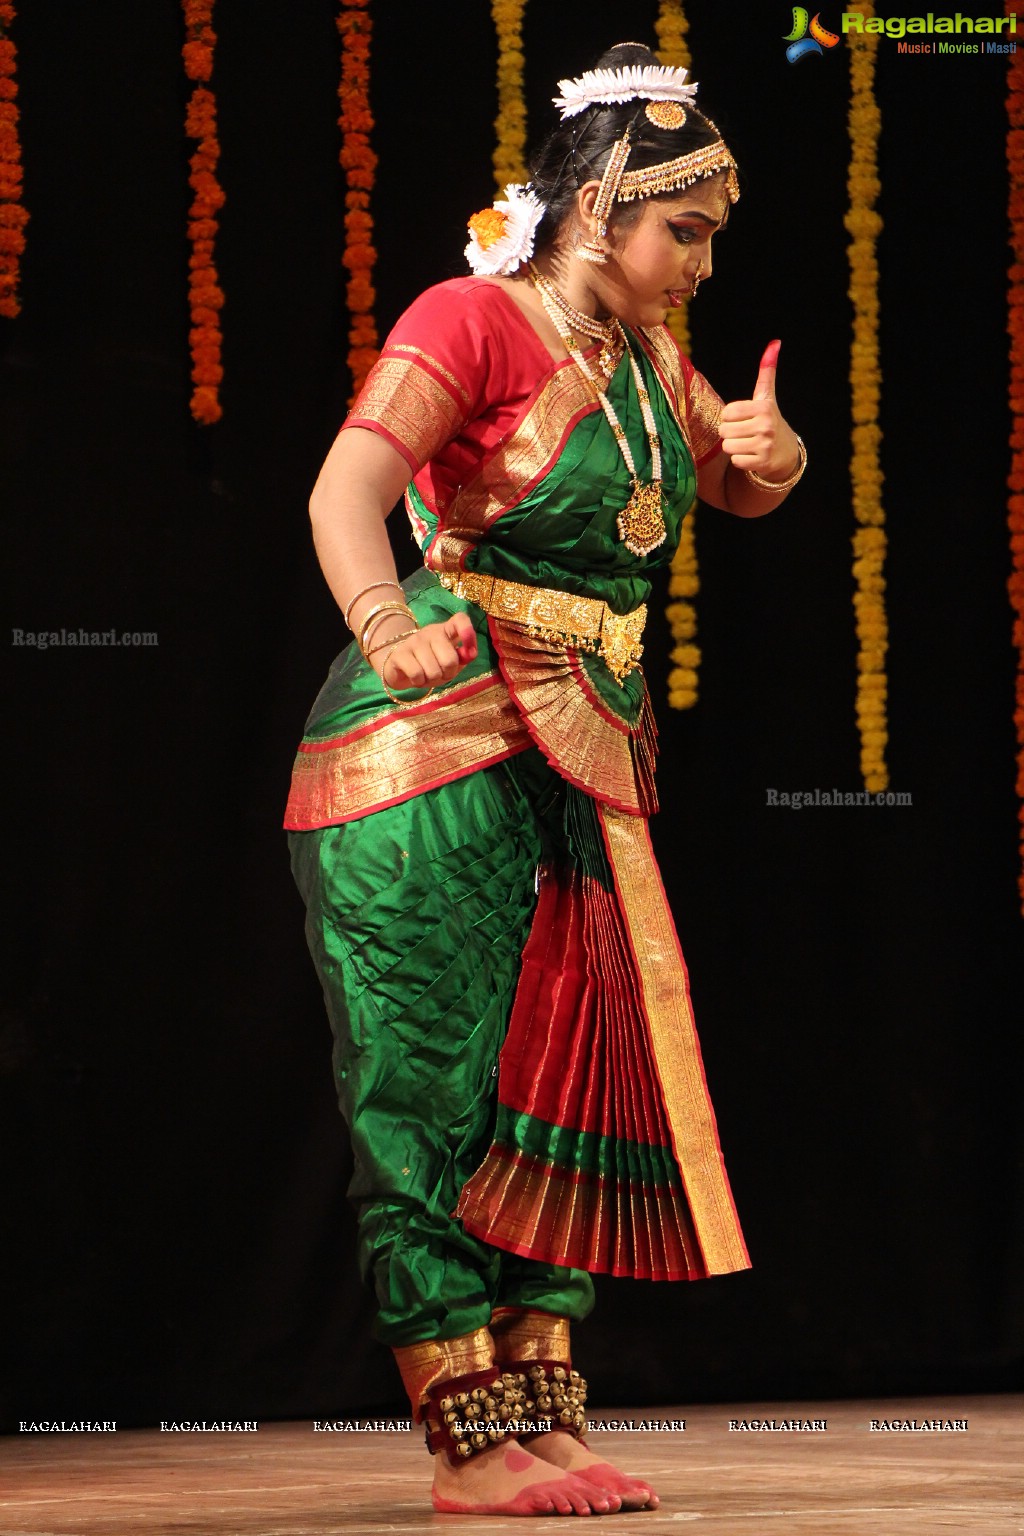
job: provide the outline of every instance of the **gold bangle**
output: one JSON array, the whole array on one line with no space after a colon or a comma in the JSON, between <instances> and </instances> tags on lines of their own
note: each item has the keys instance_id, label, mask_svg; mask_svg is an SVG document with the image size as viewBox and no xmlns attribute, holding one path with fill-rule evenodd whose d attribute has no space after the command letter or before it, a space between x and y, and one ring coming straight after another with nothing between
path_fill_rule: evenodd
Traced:
<instances>
[{"instance_id":1,"label":"gold bangle","mask_svg":"<svg viewBox=\"0 0 1024 1536\"><path fill-rule=\"evenodd\" d=\"M419 632L417 627L403 632L396 636L393 636L363 651L364 656L368 661L370 656L390 645L393 648L407 638Z\"/></svg>"},{"instance_id":2,"label":"gold bangle","mask_svg":"<svg viewBox=\"0 0 1024 1536\"><path fill-rule=\"evenodd\" d=\"M381 626L393 616L391 611L377 615L365 625L359 641L360 648L363 654L367 655L371 640ZM405 615L410 621L415 632L419 627L413 615L409 612Z\"/></svg>"},{"instance_id":3,"label":"gold bangle","mask_svg":"<svg viewBox=\"0 0 1024 1536\"><path fill-rule=\"evenodd\" d=\"M402 592L404 590L397 581L384 580L371 583L356 593L350 600L344 611L344 623L351 629L350 617L352 609L359 598L378 587L393 587Z\"/></svg>"},{"instance_id":4,"label":"gold bangle","mask_svg":"<svg viewBox=\"0 0 1024 1536\"><path fill-rule=\"evenodd\" d=\"M420 703L430 696L436 689L436 685L430 685L420 699L407 700L399 699L387 683L385 675L388 663L394 650L400 642L395 641L383 663L379 674L382 685L393 702L402 707Z\"/></svg>"},{"instance_id":5,"label":"gold bangle","mask_svg":"<svg viewBox=\"0 0 1024 1536\"><path fill-rule=\"evenodd\" d=\"M397 612L403 613L411 622L416 623L415 617L409 605L403 602L392 601L378 604L371 608L362 620L358 639L361 650L365 646L367 631L371 624L377 617L388 613Z\"/></svg>"},{"instance_id":6,"label":"gold bangle","mask_svg":"<svg viewBox=\"0 0 1024 1536\"><path fill-rule=\"evenodd\" d=\"M769 482L754 471L749 469L744 470L745 477L757 487L767 492L776 493L785 491L793 487L800 479L804 473L807 466L808 457L806 448L802 439L797 434L796 439L799 451L799 461L797 469L787 478L780 482Z\"/></svg>"}]
</instances>

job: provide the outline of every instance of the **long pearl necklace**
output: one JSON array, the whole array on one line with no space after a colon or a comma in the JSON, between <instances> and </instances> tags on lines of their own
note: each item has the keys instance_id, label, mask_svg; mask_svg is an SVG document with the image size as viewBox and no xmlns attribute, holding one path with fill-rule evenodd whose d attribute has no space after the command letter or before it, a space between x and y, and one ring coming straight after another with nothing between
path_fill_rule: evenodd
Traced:
<instances>
[{"instance_id":1,"label":"long pearl necklace","mask_svg":"<svg viewBox=\"0 0 1024 1536\"><path fill-rule=\"evenodd\" d=\"M604 324L575 309L551 282L530 263L531 279L552 322L568 352L595 392L613 432L632 481L632 496L617 518L620 540L636 556L649 555L665 541L667 533L662 507L662 462L659 438L649 396L632 349L617 317ZM648 485L640 482L626 434L606 393L599 386L585 357L572 333L573 329L604 343L600 362L605 373L613 371L605 365L606 352L610 351L613 339L627 351L651 452L652 480Z\"/></svg>"}]
</instances>

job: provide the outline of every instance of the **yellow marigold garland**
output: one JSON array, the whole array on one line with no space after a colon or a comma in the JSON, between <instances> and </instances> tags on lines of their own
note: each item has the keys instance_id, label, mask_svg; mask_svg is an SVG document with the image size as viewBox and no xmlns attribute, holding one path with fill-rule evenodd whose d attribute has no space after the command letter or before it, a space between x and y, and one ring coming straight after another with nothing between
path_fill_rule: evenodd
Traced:
<instances>
[{"instance_id":1,"label":"yellow marigold garland","mask_svg":"<svg viewBox=\"0 0 1024 1536\"><path fill-rule=\"evenodd\" d=\"M214 263L214 244L218 226L216 215L226 200L215 173L220 154L217 135L215 95L207 85L212 75L216 37L212 27L213 0L182 0L187 38L182 50L187 77L195 83L186 109L186 135L198 143L191 157L189 183L193 192L188 229L192 250L189 262L190 342L193 389L190 412L200 424L210 424L220 419L219 387L224 373L221 364L222 341L219 313L225 300Z\"/></svg>"},{"instance_id":2,"label":"yellow marigold garland","mask_svg":"<svg viewBox=\"0 0 1024 1536\"><path fill-rule=\"evenodd\" d=\"M1014 615L1013 640L1018 653L1016 683L1015 722L1018 745L1016 791L1022 802L1018 814L1020 851L1024 863L1024 53L1018 52L1008 59L1007 106L1008 125L1006 150L1009 176L1009 214L1012 261L1009 271L1008 314L1007 328L1010 338L1010 362L1011 452L1008 507L1012 567L1007 586ZM1023 0L1007 0L1006 16L1024 17ZM1024 867L1018 883L1024 911Z\"/></svg>"},{"instance_id":3,"label":"yellow marigold garland","mask_svg":"<svg viewBox=\"0 0 1024 1536\"><path fill-rule=\"evenodd\" d=\"M20 259L25 247L24 229L30 217L21 202L22 190L21 150L17 126L18 120L16 70L16 48L8 33L16 15L13 0L0 0L0 316L16 318L21 308L17 290L20 270Z\"/></svg>"},{"instance_id":4,"label":"yellow marigold garland","mask_svg":"<svg viewBox=\"0 0 1024 1536\"><path fill-rule=\"evenodd\" d=\"M493 162L498 196L502 195L508 183L526 183L527 173L525 165L526 111L523 90L523 74L522 29L525 0L492 0L492 15L498 39L497 83L498 95L498 111L494 126L497 136Z\"/></svg>"},{"instance_id":5,"label":"yellow marigold garland","mask_svg":"<svg viewBox=\"0 0 1024 1536\"><path fill-rule=\"evenodd\" d=\"M695 539L695 510L685 518L681 528L680 541L672 562L669 583L669 595L679 601L670 602L666 609L673 642L670 657L673 664L668 680L670 707L682 710L696 704L700 649L694 642L697 630L696 610L691 600L700 589ZM690 69L691 60L686 38L688 23L679 0L660 0L659 13L655 26L659 59L662 65ZM668 325L683 351L689 355L688 305L669 312Z\"/></svg>"},{"instance_id":6,"label":"yellow marigold garland","mask_svg":"<svg viewBox=\"0 0 1024 1536\"><path fill-rule=\"evenodd\" d=\"M859 527L853 537L856 627L859 645L856 712L861 745L861 772L868 791L884 791L890 781L885 756L887 740L887 681L884 663L889 641L883 575L886 546L881 490L879 406L878 279L876 240L883 223L875 207L880 188L877 165L880 113L874 94L878 34L852 33L848 37L852 86L849 114L850 160L848 176L849 209L843 222L851 238L848 249L854 321L850 373L853 418L851 472L853 511ZM858 7L866 17L873 15L873 6L866 1Z\"/></svg>"},{"instance_id":7,"label":"yellow marigold garland","mask_svg":"<svg viewBox=\"0 0 1024 1536\"><path fill-rule=\"evenodd\" d=\"M377 255L372 239L373 225L369 199L374 186L377 157L369 143L374 124L369 101L369 60L372 26L368 0L342 0L336 24L342 39L341 76L338 89L342 141L339 158L346 175L345 214L345 245L342 261L349 274L345 295L350 319L348 362L352 384L350 403L354 401L379 354L379 338L373 311L376 295L371 278Z\"/></svg>"}]
</instances>

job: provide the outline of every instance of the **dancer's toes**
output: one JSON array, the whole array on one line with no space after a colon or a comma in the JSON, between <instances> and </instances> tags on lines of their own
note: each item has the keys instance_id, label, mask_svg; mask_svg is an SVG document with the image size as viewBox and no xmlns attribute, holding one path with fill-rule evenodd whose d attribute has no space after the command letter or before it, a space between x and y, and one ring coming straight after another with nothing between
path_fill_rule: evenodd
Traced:
<instances>
[{"instance_id":1,"label":"dancer's toes","mask_svg":"<svg viewBox=\"0 0 1024 1536\"><path fill-rule=\"evenodd\" d=\"M627 1477L609 1463L597 1463L590 1467L578 1467L574 1469L574 1475L617 1498L623 1510L633 1510L647 1508L653 1509L659 1507L660 1499L653 1489L644 1482Z\"/></svg>"},{"instance_id":2,"label":"dancer's toes","mask_svg":"<svg viewBox=\"0 0 1024 1536\"><path fill-rule=\"evenodd\" d=\"M527 1442L530 1452L602 1491L613 1503L613 1509L633 1510L658 1507L660 1501L652 1488L641 1480L629 1477L613 1465L599 1457L568 1431L555 1430L533 1436Z\"/></svg>"},{"instance_id":3,"label":"dancer's toes","mask_svg":"<svg viewBox=\"0 0 1024 1536\"><path fill-rule=\"evenodd\" d=\"M436 1456L432 1498L435 1510L446 1513L530 1515L585 1515L615 1512L622 1506L619 1496L530 1454L519 1445L495 1446L453 1467L444 1454Z\"/></svg>"},{"instance_id":4,"label":"dancer's toes","mask_svg":"<svg viewBox=\"0 0 1024 1536\"><path fill-rule=\"evenodd\" d=\"M570 1502L570 1508L561 1512L581 1515L616 1513L622 1506L618 1496L605 1489L592 1486L585 1480L579 1480L573 1475L572 1482L578 1482L578 1488L568 1488L564 1497Z\"/></svg>"}]
</instances>

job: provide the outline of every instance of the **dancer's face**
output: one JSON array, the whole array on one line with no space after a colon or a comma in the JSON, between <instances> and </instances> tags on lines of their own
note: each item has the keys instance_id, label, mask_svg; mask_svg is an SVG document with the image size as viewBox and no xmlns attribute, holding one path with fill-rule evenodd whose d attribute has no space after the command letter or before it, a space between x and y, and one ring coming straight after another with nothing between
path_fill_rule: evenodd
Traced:
<instances>
[{"instance_id":1,"label":"dancer's face","mask_svg":"<svg viewBox=\"0 0 1024 1536\"><path fill-rule=\"evenodd\" d=\"M594 284L609 311L631 326L653 326L662 323L667 311L679 305L692 290L694 278L702 261L701 282L712 273L712 238L726 223L730 205L722 173L673 196L644 199L638 214L609 228L608 244L612 256Z\"/></svg>"}]
</instances>

